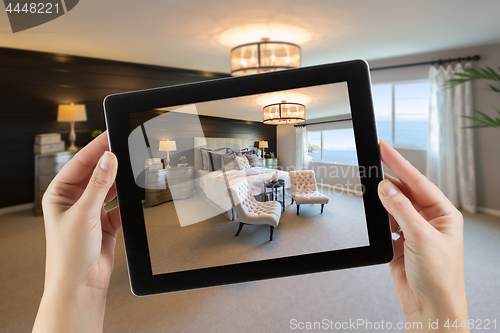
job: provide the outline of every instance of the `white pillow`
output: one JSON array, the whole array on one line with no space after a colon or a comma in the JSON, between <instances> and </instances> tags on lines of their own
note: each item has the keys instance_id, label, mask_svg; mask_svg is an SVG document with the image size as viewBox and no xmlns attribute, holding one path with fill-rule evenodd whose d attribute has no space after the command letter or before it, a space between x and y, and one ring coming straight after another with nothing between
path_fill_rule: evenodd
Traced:
<instances>
[{"instance_id":1,"label":"white pillow","mask_svg":"<svg viewBox=\"0 0 500 333\"><path fill-rule=\"evenodd\" d=\"M253 154L245 154L244 156L247 158L249 163L251 167L262 167L262 165L257 155Z\"/></svg>"},{"instance_id":2,"label":"white pillow","mask_svg":"<svg viewBox=\"0 0 500 333\"><path fill-rule=\"evenodd\" d=\"M230 153L232 154L228 154L222 155L222 169L226 171L233 170L239 170L239 165L236 161L236 154L234 153Z\"/></svg>"},{"instance_id":3,"label":"white pillow","mask_svg":"<svg viewBox=\"0 0 500 333\"><path fill-rule=\"evenodd\" d=\"M236 158L235 159L238 164L238 167L240 170L245 169L249 169L250 167L250 165L247 158L244 156L236 156Z\"/></svg>"},{"instance_id":4,"label":"white pillow","mask_svg":"<svg viewBox=\"0 0 500 333\"><path fill-rule=\"evenodd\" d=\"M210 163L208 153L210 151L209 149L201 148L200 151L201 151L202 159L202 170L208 170L210 165Z\"/></svg>"}]
</instances>

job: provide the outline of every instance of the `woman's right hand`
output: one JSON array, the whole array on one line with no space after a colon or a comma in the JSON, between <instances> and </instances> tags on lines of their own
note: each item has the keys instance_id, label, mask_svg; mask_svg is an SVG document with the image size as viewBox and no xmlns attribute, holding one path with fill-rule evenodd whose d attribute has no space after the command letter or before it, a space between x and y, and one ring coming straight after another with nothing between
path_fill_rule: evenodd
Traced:
<instances>
[{"instance_id":1,"label":"woman's right hand","mask_svg":"<svg viewBox=\"0 0 500 333\"><path fill-rule=\"evenodd\" d=\"M400 227L401 237L394 242L394 257L390 265L396 292L406 318L406 322L422 322L422 328L433 332L450 331L442 326L447 322L451 326L456 321L457 329L451 327L451 331L468 332L468 319L464 280L463 249L463 218L461 214L438 188L428 180L393 148L387 142L380 140L380 149L382 160L394 173L399 179L386 175L386 179L380 182L378 192L382 203L389 213L393 232ZM439 329L430 329L429 324L437 321Z\"/></svg>"}]
</instances>

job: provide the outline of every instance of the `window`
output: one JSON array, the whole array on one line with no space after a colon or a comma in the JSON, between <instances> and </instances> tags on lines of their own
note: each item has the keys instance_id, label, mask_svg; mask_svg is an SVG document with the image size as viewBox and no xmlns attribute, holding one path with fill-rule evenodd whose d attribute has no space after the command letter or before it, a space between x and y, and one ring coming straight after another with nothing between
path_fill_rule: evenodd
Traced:
<instances>
[{"instance_id":1,"label":"window","mask_svg":"<svg viewBox=\"0 0 500 333\"><path fill-rule=\"evenodd\" d=\"M379 135L379 137L391 144L404 147L423 148L427 148L428 124L428 114L430 98L430 85L429 81L419 81L417 82L391 83L385 84L374 84L373 87L374 106Z\"/></svg>"},{"instance_id":2,"label":"window","mask_svg":"<svg viewBox=\"0 0 500 333\"><path fill-rule=\"evenodd\" d=\"M341 128L343 129L338 129L318 131L308 131L308 155L310 161L354 165L358 165L353 128Z\"/></svg>"},{"instance_id":3,"label":"window","mask_svg":"<svg viewBox=\"0 0 500 333\"><path fill-rule=\"evenodd\" d=\"M309 160L312 161L322 161L322 155L321 142L322 140L321 135L321 131L311 132L307 131L308 139L308 152Z\"/></svg>"},{"instance_id":4,"label":"window","mask_svg":"<svg viewBox=\"0 0 500 333\"><path fill-rule=\"evenodd\" d=\"M378 133L379 137L388 143L392 144L393 140L392 133L392 84L374 84L372 88L374 108L376 118Z\"/></svg>"}]
</instances>

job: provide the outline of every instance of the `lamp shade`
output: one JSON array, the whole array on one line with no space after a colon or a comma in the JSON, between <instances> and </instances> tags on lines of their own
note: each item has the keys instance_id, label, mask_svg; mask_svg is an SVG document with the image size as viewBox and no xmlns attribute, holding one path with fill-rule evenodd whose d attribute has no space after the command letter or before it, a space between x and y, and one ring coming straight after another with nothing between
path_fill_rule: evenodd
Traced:
<instances>
[{"instance_id":1,"label":"lamp shade","mask_svg":"<svg viewBox=\"0 0 500 333\"><path fill-rule=\"evenodd\" d=\"M266 124L278 125L283 124L296 124L300 123L305 122L305 107L303 104L287 102L285 99L281 103L277 103L268 105L263 108L263 122Z\"/></svg>"},{"instance_id":2,"label":"lamp shade","mask_svg":"<svg viewBox=\"0 0 500 333\"><path fill-rule=\"evenodd\" d=\"M166 140L168 141L160 141L159 144L159 151L176 151L176 142L174 141L170 141Z\"/></svg>"},{"instance_id":3,"label":"lamp shade","mask_svg":"<svg viewBox=\"0 0 500 333\"><path fill-rule=\"evenodd\" d=\"M259 141L259 148L268 148L268 141Z\"/></svg>"},{"instance_id":4,"label":"lamp shade","mask_svg":"<svg viewBox=\"0 0 500 333\"><path fill-rule=\"evenodd\" d=\"M58 113L57 122L79 122L87 120L86 109L85 104L68 104L64 105L59 105L58 109Z\"/></svg>"},{"instance_id":5,"label":"lamp shade","mask_svg":"<svg viewBox=\"0 0 500 333\"><path fill-rule=\"evenodd\" d=\"M241 45L236 47L231 50L231 76L239 76L274 71L293 68L297 68L301 66L301 47L292 43L272 41L268 38L262 38L260 42Z\"/></svg>"}]
</instances>

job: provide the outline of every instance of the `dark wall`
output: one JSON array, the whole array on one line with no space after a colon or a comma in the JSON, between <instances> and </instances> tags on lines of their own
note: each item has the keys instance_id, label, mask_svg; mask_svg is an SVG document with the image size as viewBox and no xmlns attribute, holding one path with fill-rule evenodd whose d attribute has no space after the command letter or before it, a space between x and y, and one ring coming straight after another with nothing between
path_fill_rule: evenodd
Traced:
<instances>
[{"instance_id":1,"label":"dark wall","mask_svg":"<svg viewBox=\"0 0 500 333\"><path fill-rule=\"evenodd\" d=\"M197 131L198 127L194 126L199 122L203 131L203 136L207 137L226 138L243 138L252 139L255 141L268 141L268 147L265 152L277 152L277 125L267 125L261 122L248 121L242 120L208 116L202 116L194 117L180 114L181 119L179 126L175 129L171 129L169 133L165 133L170 140L175 140L179 153L174 152L170 154L171 160L171 166L181 162L177 159L181 156L186 156L186 162L193 166L194 162L194 137L201 136ZM137 112L130 114L130 119L131 131L147 121L165 113L157 110ZM159 149L156 146L151 149ZM191 151L186 153L187 149Z\"/></svg>"},{"instance_id":2,"label":"dark wall","mask_svg":"<svg viewBox=\"0 0 500 333\"><path fill-rule=\"evenodd\" d=\"M175 141L177 150L170 153L170 165L175 166L182 161L178 160L182 156L186 157L186 162L190 165L194 165L194 137L239 138L251 139L255 141L260 141L264 140L268 141L269 147L266 152L276 152L277 138L277 125L268 125L258 122L208 116L199 116L180 113L170 114L169 121L162 121L162 137L151 137L152 132L148 133L148 140L150 143L153 156L164 158L166 153L159 154L158 149L158 144L159 140L167 139ZM144 123L168 112L155 110L139 112L130 113L130 122L131 130L135 129ZM144 190L140 188L142 199L145 195ZM198 132L200 124L203 133ZM199 176L195 173L195 177Z\"/></svg>"},{"instance_id":3,"label":"dark wall","mask_svg":"<svg viewBox=\"0 0 500 333\"><path fill-rule=\"evenodd\" d=\"M102 103L105 96L115 93L227 77L227 74L206 72L129 63L65 55L0 48L0 143L0 208L15 205L32 202L34 189L34 169L33 146L35 134L60 132L68 147L69 123L60 123L56 122L58 105L67 103L86 104L88 122L76 123L77 146L83 146L91 140L90 135L93 130L105 128Z\"/></svg>"}]
</instances>

